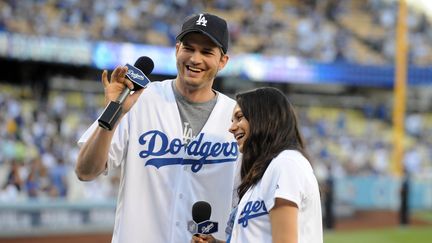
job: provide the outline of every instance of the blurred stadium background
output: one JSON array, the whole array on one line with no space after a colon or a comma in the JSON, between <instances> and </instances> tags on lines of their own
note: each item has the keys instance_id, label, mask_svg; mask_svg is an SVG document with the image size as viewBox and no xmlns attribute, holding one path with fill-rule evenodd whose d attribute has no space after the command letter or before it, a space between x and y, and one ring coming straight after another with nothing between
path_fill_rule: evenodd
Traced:
<instances>
[{"instance_id":1,"label":"blurred stadium background","mask_svg":"<svg viewBox=\"0 0 432 243\"><path fill-rule=\"evenodd\" d=\"M206 11L225 17L229 21L231 39L230 62L216 82L216 88L232 96L235 92L265 85L277 87L284 91L297 108L317 176L322 186L325 233L325 242L430 242L432 235L432 32L431 24L432 2L428 0L408 0L407 18L398 25L399 1L395 0L173 0L123 0L28 0L24 1L0 0L0 212L0 242L109 242L114 220L118 173L90 182L78 182L73 170L78 151L76 140L103 110L103 89L99 81L102 68L112 70L115 66L134 62L139 56L146 55L155 60L155 69L151 77L153 81L175 76L174 44L182 19L192 13ZM397 30L407 29L407 56L398 47ZM406 86L397 96L396 76L403 82L404 73L396 75L403 67L406 62ZM408 204L408 219L401 218L400 207ZM405 191L407 200L401 200ZM402 132L396 129L402 125Z\"/></svg>"}]
</instances>

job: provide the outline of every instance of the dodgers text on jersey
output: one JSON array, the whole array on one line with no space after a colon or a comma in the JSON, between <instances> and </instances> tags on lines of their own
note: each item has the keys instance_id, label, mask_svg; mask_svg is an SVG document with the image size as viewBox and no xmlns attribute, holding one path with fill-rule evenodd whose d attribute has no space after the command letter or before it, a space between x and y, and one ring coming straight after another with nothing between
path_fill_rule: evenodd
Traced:
<instances>
[{"instance_id":1,"label":"dodgers text on jersey","mask_svg":"<svg viewBox=\"0 0 432 243\"><path fill-rule=\"evenodd\" d=\"M144 146L138 155L142 158L152 157L145 162L145 166L151 165L157 168L170 165L191 165L191 170L196 173L202 168L204 164L215 164L219 163L236 162L238 155L238 148L236 142L213 142L207 141L203 142L204 133L200 133L197 138L192 141L185 148L181 138L175 138L170 141L165 133L157 130L152 130L142 134L139 138L139 143ZM179 154L183 149L189 158L186 159L181 156L169 158L165 155L170 154L174 156Z\"/></svg>"}]
</instances>

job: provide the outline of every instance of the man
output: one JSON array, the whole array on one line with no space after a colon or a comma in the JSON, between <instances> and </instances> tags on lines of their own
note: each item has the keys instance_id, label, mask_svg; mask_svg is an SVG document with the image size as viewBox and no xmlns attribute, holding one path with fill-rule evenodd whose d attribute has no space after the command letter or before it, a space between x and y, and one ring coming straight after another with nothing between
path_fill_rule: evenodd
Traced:
<instances>
[{"instance_id":1,"label":"man","mask_svg":"<svg viewBox=\"0 0 432 243\"><path fill-rule=\"evenodd\" d=\"M127 97L123 105L123 112L118 123L112 131L101 129L96 122L88 129L78 142L81 146L76 168L76 175L82 180L92 180L105 171L109 172L113 167L121 167L122 171L112 243L153 242L190 242L191 236L187 229L188 221L192 219L191 210L194 203L201 200L209 202L212 207L211 220L219 222L223 225L227 222L227 212L230 212L234 185L234 172L238 155L237 143L228 131L230 124L230 113L235 105L235 101L211 88L218 72L224 68L228 61L228 31L226 21L214 15L206 13L191 16L183 23L181 32L177 37L175 54L178 73L176 79L150 83L145 90L137 91ZM131 81L124 78L128 68L118 67L113 72L109 83L106 70L101 76L105 89L105 100L107 104L116 99L125 86L133 88ZM217 235L221 238L225 237L222 228Z\"/></svg>"}]
</instances>

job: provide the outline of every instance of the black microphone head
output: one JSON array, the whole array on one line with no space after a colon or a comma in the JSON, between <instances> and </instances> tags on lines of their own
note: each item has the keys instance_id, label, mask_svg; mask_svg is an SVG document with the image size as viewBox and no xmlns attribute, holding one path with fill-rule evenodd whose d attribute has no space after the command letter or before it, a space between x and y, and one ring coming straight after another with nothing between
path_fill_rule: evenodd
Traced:
<instances>
[{"instance_id":1,"label":"black microphone head","mask_svg":"<svg viewBox=\"0 0 432 243\"><path fill-rule=\"evenodd\" d=\"M199 201L195 203L192 208L192 217L194 222L195 220L195 223L200 223L209 220L211 215L211 207L209 203L204 201Z\"/></svg>"},{"instance_id":2,"label":"black microphone head","mask_svg":"<svg viewBox=\"0 0 432 243\"><path fill-rule=\"evenodd\" d=\"M138 58L134 65L134 66L142 71L145 75L149 75L153 70L154 66L154 63L152 59L146 56L140 56L142 57Z\"/></svg>"},{"instance_id":3,"label":"black microphone head","mask_svg":"<svg viewBox=\"0 0 432 243\"><path fill-rule=\"evenodd\" d=\"M140 56L142 57L138 58L134 65L134 67L135 67L142 71L145 75L149 75L152 71L154 67L154 63L151 58L150 58L146 56ZM134 86L133 91L136 91L142 89L142 86L138 85L134 83Z\"/></svg>"}]
</instances>

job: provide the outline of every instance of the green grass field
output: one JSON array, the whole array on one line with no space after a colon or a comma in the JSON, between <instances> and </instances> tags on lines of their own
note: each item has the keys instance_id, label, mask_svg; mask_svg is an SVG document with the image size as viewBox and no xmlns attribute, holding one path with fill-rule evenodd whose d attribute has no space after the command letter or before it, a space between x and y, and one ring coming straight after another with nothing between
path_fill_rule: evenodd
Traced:
<instances>
[{"instance_id":1,"label":"green grass field","mask_svg":"<svg viewBox=\"0 0 432 243\"><path fill-rule=\"evenodd\" d=\"M419 219L429 222L432 224L432 210L427 210L429 211L421 211L413 212L412 216Z\"/></svg>"},{"instance_id":2,"label":"green grass field","mask_svg":"<svg viewBox=\"0 0 432 243\"><path fill-rule=\"evenodd\" d=\"M419 227L406 227L386 229L367 230L351 231L324 231L324 243L428 243L432 242L432 226L427 226L423 227L417 226Z\"/></svg>"}]
</instances>

